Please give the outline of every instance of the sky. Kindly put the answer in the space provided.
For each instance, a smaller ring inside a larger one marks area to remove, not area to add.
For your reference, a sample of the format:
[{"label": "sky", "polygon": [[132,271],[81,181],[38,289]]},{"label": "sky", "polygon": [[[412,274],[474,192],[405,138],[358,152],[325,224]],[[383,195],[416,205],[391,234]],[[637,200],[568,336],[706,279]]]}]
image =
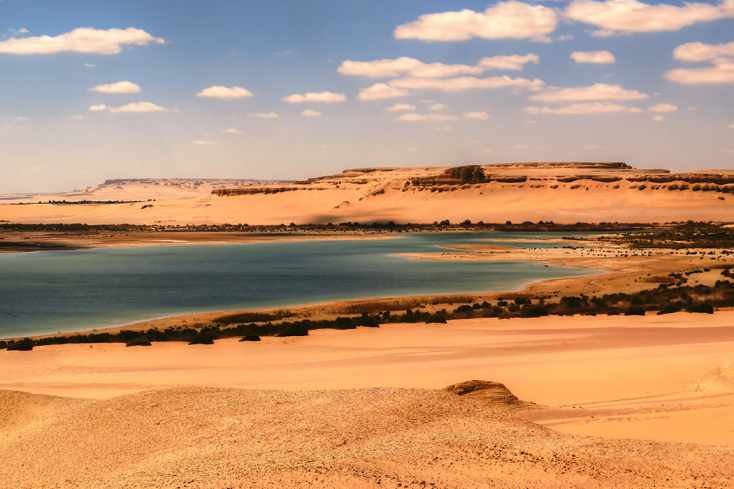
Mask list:
[{"label": "sky", "polygon": [[0,0],[0,193],[65,191],[93,186],[112,178],[223,178],[300,179],[337,173],[347,168],[382,166],[448,166],[525,161],[623,161],[635,167],[691,171],[706,169],[734,169],[734,1],[649,3],[636,0],[510,1],[426,0],[307,0],[215,1],[169,0]]}]

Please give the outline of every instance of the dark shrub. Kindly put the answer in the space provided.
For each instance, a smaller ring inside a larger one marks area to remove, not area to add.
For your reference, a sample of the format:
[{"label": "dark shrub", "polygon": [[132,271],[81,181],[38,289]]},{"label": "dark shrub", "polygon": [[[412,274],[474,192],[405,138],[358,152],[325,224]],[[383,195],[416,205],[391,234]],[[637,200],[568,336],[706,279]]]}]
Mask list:
[{"label": "dark shrub", "polygon": [[470,313],[474,310],[472,306],[468,305],[464,305],[460,306],[453,311],[456,313]]},{"label": "dark shrub", "polygon": [[276,336],[280,337],[299,336],[304,336],[308,335],[308,331],[307,327],[301,324],[297,323],[292,323],[294,324],[289,324]]},{"label": "dark shrub", "polygon": [[497,304],[497,306],[502,307],[506,307],[508,304],[508,302],[503,300],[499,300]]},{"label": "dark shrub", "polygon": [[7,342],[5,341],[0,341],[0,350],[2,349],[6,349],[7,347]]},{"label": "dark shrub", "polygon": [[431,317],[426,320],[426,324],[435,323],[446,324],[447,322],[445,318],[440,316],[434,316],[432,317]]},{"label": "dark shrub", "polygon": [[526,298],[517,298],[513,300],[516,305],[527,305],[531,304],[531,300]]},{"label": "dark shrub", "polygon": [[379,327],[379,324],[375,318],[371,317],[365,313],[360,317],[354,320],[354,322],[357,326],[370,327]]},{"label": "dark shrub", "polygon": [[658,311],[657,315],[661,315],[675,313],[680,311],[681,309],[680,307],[670,304],[669,304],[659,311]]},{"label": "dark shrub", "polygon": [[193,337],[189,343],[189,345],[199,344],[210,345],[214,343],[214,340],[218,338],[212,331],[206,330],[201,330]]},{"label": "dark shrub", "polygon": [[167,335],[157,329],[149,329],[146,333],[147,338],[151,341],[161,342],[162,341],[167,341],[168,339]]},{"label": "dark shrub", "polygon": [[142,338],[137,338],[132,340],[131,340],[126,343],[126,347],[139,346],[151,346],[151,342],[149,340]]},{"label": "dark shrub", "polygon": [[703,303],[701,304],[691,305],[686,308],[686,312],[693,313],[699,313],[714,314],[714,308],[709,304]]},{"label": "dark shrub", "polygon": [[642,307],[638,307],[634,306],[625,310],[624,314],[626,315],[624,316],[630,316],[635,315],[644,316],[646,311]]},{"label": "dark shrub", "polygon": [[253,333],[249,334],[248,334],[241,339],[240,342],[245,341],[261,341],[261,338],[257,335]]},{"label": "dark shrub", "polygon": [[335,321],[335,324],[336,328],[341,329],[356,329],[356,326],[352,318],[346,317],[337,317]]},{"label": "dark shrub", "polygon": [[265,322],[279,319],[284,316],[264,313],[241,313],[237,314],[234,314],[222,316],[214,319],[213,322],[220,324],[225,324],[259,322]]},{"label": "dark shrub", "polygon": [[548,316],[548,311],[544,307],[536,305],[525,305],[521,310],[521,316],[525,318],[537,317]]},{"label": "dark shrub", "polygon": [[8,343],[7,350],[22,351],[30,351],[35,347],[34,342],[27,340],[23,340],[21,341]]}]

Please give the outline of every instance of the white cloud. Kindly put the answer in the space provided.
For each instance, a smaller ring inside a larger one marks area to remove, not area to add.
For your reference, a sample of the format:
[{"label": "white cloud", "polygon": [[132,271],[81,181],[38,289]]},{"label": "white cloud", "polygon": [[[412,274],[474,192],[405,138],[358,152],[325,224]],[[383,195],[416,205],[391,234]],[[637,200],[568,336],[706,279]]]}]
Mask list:
[{"label": "white cloud", "polygon": [[318,117],[324,115],[320,112],[315,110],[307,109],[301,112],[301,116],[310,117]]},{"label": "white cloud", "polygon": [[110,113],[116,113],[131,112],[135,113],[150,112],[160,112],[169,110],[150,102],[138,102],[128,104],[118,107],[109,107],[108,109]]},{"label": "white cloud", "polygon": [[730,60],[722,57],[723,58],[716,58],[711,66],[702,68],[680,69],[675,69],[664,73],[664,77],[669,80],[675,82],[685,84],[718,83],[725,83],[734,82],[734,59]]},{"label": "white cloud", "polygon": [[672,104],[660,103],[648,108],[649,111],[654,112],[661,113],[670,112],[674,112],[678,110],[678,106]]},{"label": "white cloud", "polygon": [[712,60],[723,56],[734,57],[734,42],[716,45],[705,44],[700,42],[694,42],[678,46],[674,51],[674,58],[679,60],[690,61],[703,61]]},{"label": "white cloud", "polygon": [[393,87],[412,89],[432,89],[450,92],[462,91],[472,89],[493,89],[509,87],[516,88],[540,89],[545,83],[538,79],[530,80],[523,78],[513,78],[506,76],[499,76],[497,77],[478,78],[474,77],[462,77],[446,79],[422,78],[408,78],[393,80],[388,84]]},{"label": "white cloud", "polygon": [[620,33],[671,31],[676,31],[697,22],[710,21],[723,18],[734,17],[734,2],[730,0],[722,0],[717,6],[705,3],[684,3],[682,7],[666,4],[651,5],[635,0],[608,0],[604,1],[584,0],[575,0],[565,9],[565,15],[570,19],[596,26],[601,29],[591,34],[600,37],[604,37]]},{"label": "white cloud", "polygon": [[217,145],[218,143],[219,142],[208,140],[195,140],[190,142],[192,143],[190,144],[197,145],[201,145],[206,146]]},{"label": "white cloud", "polygon": [[83,115],[72,115],[71,118],[75,120],[80,120],[85,118],[85,116]]},{"label": "white cloud", "polygon": [[578,63],[614,64],[616,60],[613,54],[607,51],[597,51],[587,52],[575,51],[569,57]]},{"label": "white cloud", "polygon": [[539,107],[529,106],[522,109],[525,113],[534,115],[539,114],[577,115],[609,113],[640,113],[641,109],[608,102],[596,102],[594,103],[586,103],[574,104],[559,108]]},{"label": "white cloud", "polygon": [[446,110],[448,107],[447,105],[440,103],[435,103],[428,107],[429,110],[438,111],[442,110]]},{"label": "white cloud", "polygon": [[222,131],[223,133],[232,134],[243,134],[243,132],[238,130],[235,128],[230,128]]},{"label": "white cloud", "polygon": [[412,95],[412,93],[407,90],[390,86],[384,83],[378,83],[361,90],[358,96],[359,99],[364,100],[376,100],[388,98],[392,98]]},{"label": "white cloud", "polygon": [[323,92],[317,93],[295,94],[282,98],[283,101],[293,103],[311,102],[330,103],[343,102],[347,100],[346,96],[342,94],[325,91]]},{"label": "white cloud", "polygon": [[415,110],[416,106],[408,104],[402,103],[397,103],[393,105],[393,106],[385,108],[384,110],[394,112],[394,111],[398,111]]},{"label": "white cloud", "polygon": [[574,36],[569,34],[565,35],[561,35],[557,37],[556,38],[557,41],[563,41],[570,40],[574,39]]},{"label": "white cloud", "polygon": [[108,84],[98,85],[87,90],[103,93],[119,93],[124,94],[137,93],[141,92],[141,88],[136,84],[132,83],[129,81],[121,81],[116,83]]},{"label": "white cloud", "polygon": [[88,63],[84,63],[84,66],[86,67],[93,68],[97,66],[94,64]]},{"label": "white cloud", "polygon": [[427,64],[413,58],[405,57],[394,59],[385,59],[366,62],[352,61],[348,60],[343,62],[337,71],[345,75],[370,77],[374,78],[406,76],[420,78],[439,78],[458,75],[479,75],[490,69],[515,70],[520,70],[528,63],[539,63],[539,57],[533,53],[522,56],[518,55],[489,57],[483,58],[474,66],[458,64],[448,65],[440,63],[433,63]]},{"label": "white cloud", "polygon": [[661,115],[654,115],[653,118],[654,121],[659,122],[665,120],[665,117]]},{"label": "white cloud", "polygon": [[455,120],[458,118],[456,116],[441,114],[434,114],[424,115],[412,113],[408,113],[410,114],[405,114],[395,119],[397,121],[422,121],[433,122],[442,121]]},{"label": "white cloud", "polygon": [[711,61],[711,66],[700,68],[676,69],[664,73],[665,78],[674,82],[686,84],[713,83],[726,83],[734,81],[734,42],[726,44],[712,45],[697,42],[681,45],[674,50],[674,58],[690,62]]},{"label": "white cloud", "polygon": [[122,51],[122,45],[145,45],[151,43],[166,43],[163,39],[157,38],[142,30],[133,28],[100,30],[89,28],[77,28],[70,32],[54,37],[45,35],[36,37],[13,38],[0,42],[0,53],[21,55],[44,54],[51,54],[68,51],[85,53],[106,54],[116,54]]},{"label": "white cloud", "polygon": [[482,111],[480,112],[465,112],[464,115],[464,119],[479,120],[485,120],[489,118],[489,116],[486,112]]},{"label": "white cloud", "polygon": [[216,98],[223,99],[246,98],[254,96],[252,92],[243,87],[236,86],[232,87],[218,86],[213,86],[202,90],[196,94],[197,97]]},{"label": "white cloud", "polygon": [[91,105],[88,109],[88,111],[92,112],[97,111],[102,111],[107,109],[107,106],[104,104],[99,104],[95,105]]},{"label": "white cloud", "polygon": [[452,127],[448,126],[443,126],[439,127],[435,127],[434,129],[438,131],[451,131],[452,129]]},{"label": "white cloud", "polygon": [[16,36],[20,35],[29,34],[30,32],[27,28],[23,28],[17,29],[9,28],[8,31],[11,35]]},{"label": "white cloud", "polygon": [[422,99],[418,101],[419,103],[430,104],[435,103],[435,100],[433,99]]},{"label": "white cloud", "polygon": [[18,116],[14,117],[14,120],[20,122],[27,122],[31,121],[31,118],[23,116]]},{"label": "white cloud", "polygon": [[427,41],[464,41],[476,37],[487,39],[530,39],[538,41],[548,41],[547,34],[553,31],[557,24],[557,16],[553,9],[539,5],[532,5],[512,0],[492,5],[483,12],[476,12],[468,9],[438,13],[421,15],[417,20],[397,27],[394,32],[395,39],[417,39]]},{"label": "white cloud", "polygon": [[280,116],[276,113],[272,112],[268,113],[252,113],[246,114],[250,117],[265,118],[277,118]]},{"label": "white cloud", "polygon": [[649,96],[636,90],[626,90],[618,85],[610,85],[597,83],[597,84],[585,87],[572,87],[568,88],[552,87],[545,91],[529,96],[530,100],[546,102],[581,101],[586,100],[636,100],[649,98]]}]

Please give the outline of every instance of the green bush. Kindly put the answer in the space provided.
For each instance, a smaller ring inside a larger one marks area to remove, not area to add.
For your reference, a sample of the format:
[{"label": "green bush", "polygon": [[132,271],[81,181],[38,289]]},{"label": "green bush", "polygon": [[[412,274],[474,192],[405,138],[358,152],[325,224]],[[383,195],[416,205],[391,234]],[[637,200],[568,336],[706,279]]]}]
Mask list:
[{"label": "green bush", "polygon": [[0,350],[2,349],[6,349],[7,347],[7,342],[5,341],[0,341]]},{"label": "green bush", "polygon": [[446,324],[447,320],[443,317],[439,316],[433,316],[425,321],[426,324],[435,323]]},{"label": "green bush", "polygon": [[189,345],[200,344],[206,345],[210,345],[214,343],[214,340],[218,338],[214,333],[208,330],[201,330],[193,337],[189,343]]},{"label": "green bush", "polygon": [[132,340],[131,340],[126,343],[126,347],[139,346],[151,346],[151,342],[149,340],[142,338],[137,338]]},{"label": "green bush", "polygon": [[525,305],[521,310],[521,316],[525,318],[537,317],[548,316],[548,311],[544,307],[537,305]]},{"label": "green bush", "polygon": [[33,341],[27,340],[21,340],[23,341],[7,343],[7,350],[22,351],[29,351],[33,349],[35,345]]}]

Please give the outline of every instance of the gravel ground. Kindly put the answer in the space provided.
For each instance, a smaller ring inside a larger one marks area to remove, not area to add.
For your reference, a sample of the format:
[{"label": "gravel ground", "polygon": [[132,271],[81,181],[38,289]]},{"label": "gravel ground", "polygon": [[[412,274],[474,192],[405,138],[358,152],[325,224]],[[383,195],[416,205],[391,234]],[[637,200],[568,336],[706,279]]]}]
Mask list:
[{"label": "gravel ground", "polygon": [[104,400],[79,400],[0,390],[0,488],[210,487],[430,487],[453,488],[494,487],[734,487],[734,446],[706,445],[606,439],[565,435],[513,416],[515,412],[476,396],[460,396],[447,391],[384,388],[297,392],[202,388],[180,388],[151,391]]}]

